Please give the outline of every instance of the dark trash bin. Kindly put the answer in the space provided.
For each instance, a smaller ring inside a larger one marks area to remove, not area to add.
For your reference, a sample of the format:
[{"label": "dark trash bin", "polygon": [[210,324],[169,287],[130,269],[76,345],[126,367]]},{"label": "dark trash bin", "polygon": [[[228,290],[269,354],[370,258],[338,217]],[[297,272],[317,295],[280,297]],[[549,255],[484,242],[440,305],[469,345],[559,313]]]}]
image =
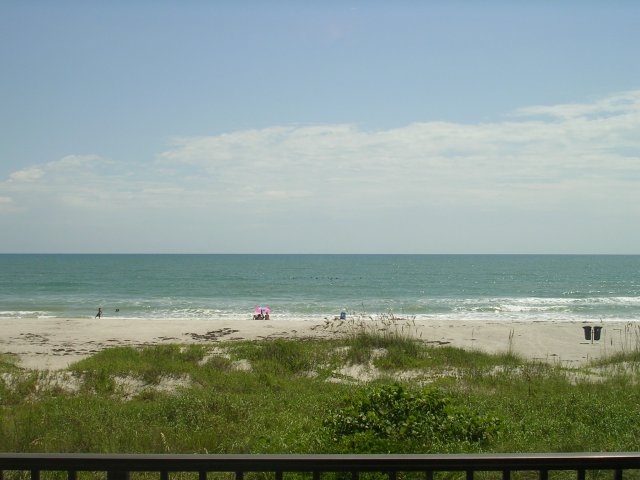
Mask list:
[{"label": "dark trash bin", "polygon": [[597,341],[600,340],[601,333],[602,327],[600,326],[597,326],[593,327],[593,340]]},{"label": "dark trash bin", "polygon": [[592,327],[590,326],[583,326],[585,339],[588,340],[592,340]]}]

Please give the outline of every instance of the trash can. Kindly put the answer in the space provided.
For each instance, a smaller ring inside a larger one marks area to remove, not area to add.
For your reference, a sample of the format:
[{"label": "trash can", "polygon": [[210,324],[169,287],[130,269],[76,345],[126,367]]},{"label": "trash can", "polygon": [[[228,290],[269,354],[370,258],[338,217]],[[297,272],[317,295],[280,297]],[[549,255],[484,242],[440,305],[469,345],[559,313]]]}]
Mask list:
[{"label": "trash can", "polygon": [[590,326],[583,326],[584,332],[585,340],[592,340],[592,327]]},{"label": "trash can", "polygon": [[593,327],[593,340],[598,341],[600,340],[601,333],[602,327],[600,326],[597,326]]}]

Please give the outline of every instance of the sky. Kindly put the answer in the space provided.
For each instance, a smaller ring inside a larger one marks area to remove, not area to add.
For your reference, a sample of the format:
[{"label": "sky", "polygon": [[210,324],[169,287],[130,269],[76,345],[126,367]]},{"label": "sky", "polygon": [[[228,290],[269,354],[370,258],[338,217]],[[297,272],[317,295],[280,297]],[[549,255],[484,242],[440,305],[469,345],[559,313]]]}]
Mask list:
[{"label": "sky", "polygon": [[640,254],[640,2],[616,0],[464,1],[293,1],[28,1],[0,1],[0,253],[479,253]]}]

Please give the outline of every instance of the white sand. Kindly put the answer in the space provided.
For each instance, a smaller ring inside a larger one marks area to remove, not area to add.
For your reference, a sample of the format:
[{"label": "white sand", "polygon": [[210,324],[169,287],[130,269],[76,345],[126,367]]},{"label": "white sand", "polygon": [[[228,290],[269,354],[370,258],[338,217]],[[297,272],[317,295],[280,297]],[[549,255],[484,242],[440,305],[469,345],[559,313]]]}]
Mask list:
[{"label": "white sand", "polygon": [[[62,369],[79,360],[111,346],[130,345],[147,345],[167,343],[207,343],[242,339],[328,337],[334,334],[325,327],[326,320],[274,319],[263,321],[246,319],[226,320],[199,320],[153,319],[143,320],[66,318],[62,319],[0,319],[0,353],[17,354],[20,366],[31,369],[44,370]],[[617,352],[636,350],[640,345],[640,322],[581,322],[455,321],[397,321],[393,327],[416,335],[424,341],[495,353],[511,350],[531,359],[574,366]],[[585,325],[602,326],[600,341],[585,341],[583,329]]]}]

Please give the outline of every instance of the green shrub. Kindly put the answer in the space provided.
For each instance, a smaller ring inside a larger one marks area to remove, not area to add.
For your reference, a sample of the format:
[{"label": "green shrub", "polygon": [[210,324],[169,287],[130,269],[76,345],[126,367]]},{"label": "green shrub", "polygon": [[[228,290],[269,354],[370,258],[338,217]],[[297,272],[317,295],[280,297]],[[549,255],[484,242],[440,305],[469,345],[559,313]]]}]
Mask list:
[{"label": "green shrub", "polygon": [[498,431],[499,421],[495,418],[488,418],[456,404],[452,399],[435,389],[425,389],[412,392],[397,384],[391,385],[367,387],[355,396],[346,400],[341,408],[331,411],[324,422],[330,433],[330,440],[335,444],[339,451],[359,453],[415,453],[448,451],[486,442]]},{"label": "green shrub", "polygon": [[268,340],[258,343],[246,343],[239,345],[232,349],[234,355],[243,356],[250,360],[256,371],[267,376],[288,374],[295,375],[305,373],[312,369],[314,365],[314,350],[310,344],[297,340],[283,339],[276,339],[274,340]]},{"label": "green shrub", "polygon": [[372,358],[372,350],[377,349],[385,349],[388,353],[383,360],[379,359],[375,362],[378,368],[391,370],[401,368],[411,368],[416,365],[416,360],[420,355],[420,341],[416,334],[414,322],[395,317],[392,313],[376,319],[353,318],[347,321],[328,322],[325,328],[341,333],[349,347],[347,361],[352,364],[360,364],[369,362]]},{"label": "green shrub", "polygon": [[205,353],[205,348],[200,345],[157,345],[140,348],[128,347],[112,347],[71,365],[70,370],[85,375],[90,371],[94,381],[97,385],[96,389],[101,392],[108,392],[113,386],[105,379],[110,376],[134,374],[148,383],[156,384],[165,376],[178,376],[196,370]]}]

